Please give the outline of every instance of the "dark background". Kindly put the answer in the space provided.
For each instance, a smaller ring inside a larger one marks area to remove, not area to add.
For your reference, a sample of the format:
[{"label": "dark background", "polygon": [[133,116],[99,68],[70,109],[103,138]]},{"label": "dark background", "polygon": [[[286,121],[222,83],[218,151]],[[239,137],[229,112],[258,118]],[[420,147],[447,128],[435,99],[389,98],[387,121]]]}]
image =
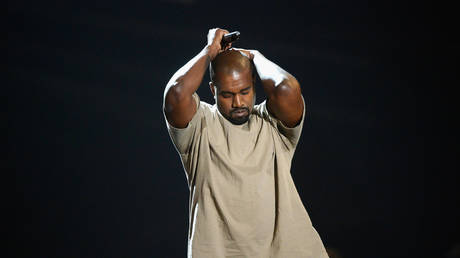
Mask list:
[{"label": "dark background", "polygon": [[[458,137],[454,124],[456,101],[446,90],[457,75],[438,80],[443,63],[437,61],[441,49],[434,47],[446,28],[438,18],[442,16],[430,3],[399,1],[316,1],[278,2],[170,0],[157,2],[153,1],[20,1],[8,2],[7,43],[8,47],[7,120],[8,126],[7,165],[15,174],[15,241],[18,245],[17,254],[35,257],[185,257],[188,216],[188,189],[180,161],[167,133],[162,112],[163,89],[172,74],[203,48],[208,28],[219,27],[241,31],[241,38],[234,46],[256,49],[297,77],[301,84],[308,108],[303,134],[293,160],[292,175],[305,206],[326,247],[336,250],[343,257],[445,257],[459,240],[459,204],[456,178]],[[211,104],[207,74],[198,94]],[[257,98],[264,99],[260,86]]]}]

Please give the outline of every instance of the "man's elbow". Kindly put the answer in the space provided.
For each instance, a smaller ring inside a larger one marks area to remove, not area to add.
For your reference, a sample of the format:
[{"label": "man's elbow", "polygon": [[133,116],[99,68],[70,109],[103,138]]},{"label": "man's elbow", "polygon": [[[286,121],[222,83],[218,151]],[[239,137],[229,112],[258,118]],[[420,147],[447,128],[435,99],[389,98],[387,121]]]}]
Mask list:
[{"label": "man's elbow", "polygon": [[179,103],[181,103],[185,97],[185,93],[182,86],[180,84],[176,83],[177,84],[168,85],[165,91],[164,102],[164,110],[166,113],[170,113],[174,111],[175,107],[177,107]]}]

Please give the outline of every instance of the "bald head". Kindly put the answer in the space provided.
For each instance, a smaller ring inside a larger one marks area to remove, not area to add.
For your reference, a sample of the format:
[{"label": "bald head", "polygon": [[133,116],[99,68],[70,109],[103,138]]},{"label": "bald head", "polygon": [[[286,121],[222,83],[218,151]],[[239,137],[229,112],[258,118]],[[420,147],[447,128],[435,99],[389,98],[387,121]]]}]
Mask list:
[{"label": "bald head", "polygon": [[210,64],[209,71],[210,69],[210,78],[212,82],[216,83],[216,78],[223,76],[227,76],[232,75],[236,73],[245,73],[249,71],[252,75],[253,80],[255,77],[255,70],[252,63],[250,59],[241,53],[240,51],[229,49],[218,54],[215,58]]}]

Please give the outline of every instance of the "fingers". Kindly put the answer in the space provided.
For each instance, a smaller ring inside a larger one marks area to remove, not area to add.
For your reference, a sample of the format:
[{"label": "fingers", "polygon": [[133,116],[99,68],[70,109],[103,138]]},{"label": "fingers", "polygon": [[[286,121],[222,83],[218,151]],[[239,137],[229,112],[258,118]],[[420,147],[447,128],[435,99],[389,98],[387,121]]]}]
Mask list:
[{"label": "fingers", "polygon": [[208,45],[213,45],[218,52],[219,53],[231,49],[237,50],[241,52],[249,58],[251,58],[251,56],[249,52],[249,50],[237,48],[232,48],[232,42],[225,44],[222,43],[222,38],[223,40],[224,35],[230,33],[228,30],[219,28],[213,28],[209,30],[208,35]]},{"label": "fingers", "polygon": [[251,60],[252,60],[254,56],[252,52],[251,52],[252,50],[245,49],[241,48],[237,48],[233,47],[233,48],[230,49],[232,50],[239,51],[241,54],[245,56]]},{"label": "fingers", "polygon": [[224,35],[228,33],[229,33],[229,31],[224,29],[216,28],[212,28],[214,29],[210,29],[208,33],[207,40],[208,45],[213,46],[214,46],[215,49],[218,49],[218,53],[219,53],[226,50],[231,47],[231,44],[222,44],[222,40]]},{"label": "fingers", "polygon": [[220,46],[220,50],[219,53],[228,49],[229,44],[225,44],[222,42],[224,35],[229,33],[229,31],[224,29],[217,29],[216,34],[215,40],[214,42],[215,44]]},{"label": "fingers", "polygon": [[231,48],[232,47],[232,43],[227,43],[226,45],[222,45],[222,47],[221,52],[225,51]]},{"label": "fingers", "polygon": [[224,29],[216,28],[212,28],[214,29],[210,29],[208,34],[211,34],[211,37],[212,35],[214,40],[219,40],[220,43],[220,41],[225,34],[229,33],[229,31]]}]

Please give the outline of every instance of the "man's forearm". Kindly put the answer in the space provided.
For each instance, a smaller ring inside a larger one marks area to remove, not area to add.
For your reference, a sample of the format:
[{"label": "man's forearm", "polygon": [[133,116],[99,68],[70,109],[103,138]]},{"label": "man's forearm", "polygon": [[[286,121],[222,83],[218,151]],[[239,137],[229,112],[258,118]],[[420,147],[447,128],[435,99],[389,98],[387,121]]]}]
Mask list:
[{"label": "man's forearm", "polygon": [[183,97],[191,95],[197,90],[201,83],[204,75],[208,67],[211,60],[212,56],[215,56],[217,51],[210,46],[205,46],[199,53],[176,72],[172,77],[168,83],[165,90],[165,95],[169,90],[173,90]]},{"label": "man's forearm", "polygon": [[[221,44],[222,36],[229,31],[215,28],[208,31],[208,44],[199,53],[176,72],[168,82],[164,92],[164,106],[163,106],[166,118],[171,125],[178,128],[185,128],[193,117],[196,111],[196,104],[192,97],[193,93],[197,90],[201,83],[209,64],[219,52],[223,51]],[[228,49],[231,45],[227,45],[224,49]]]},{"label": "man's forearm", "polygon": [[302,116],[303,110],[303,104],[300,86],[296,78],[273,62],[264,57],[259,51],[253,50],[251,52],[254,65],[261,80],[263,88],[268,98],[267,103],[268,109],[287,126],[292,127],[298,124]]},{"label": "man's forearm", "polygon": [[280,94],[286,91],[293,90],[297,91],[300,87],[298,82],[293,76],[283,69],[276,64],[266,58],[257,50],[250,51],[253,55],[253,59],[254,65],[261,80],[263,88],[269,98]]}]

